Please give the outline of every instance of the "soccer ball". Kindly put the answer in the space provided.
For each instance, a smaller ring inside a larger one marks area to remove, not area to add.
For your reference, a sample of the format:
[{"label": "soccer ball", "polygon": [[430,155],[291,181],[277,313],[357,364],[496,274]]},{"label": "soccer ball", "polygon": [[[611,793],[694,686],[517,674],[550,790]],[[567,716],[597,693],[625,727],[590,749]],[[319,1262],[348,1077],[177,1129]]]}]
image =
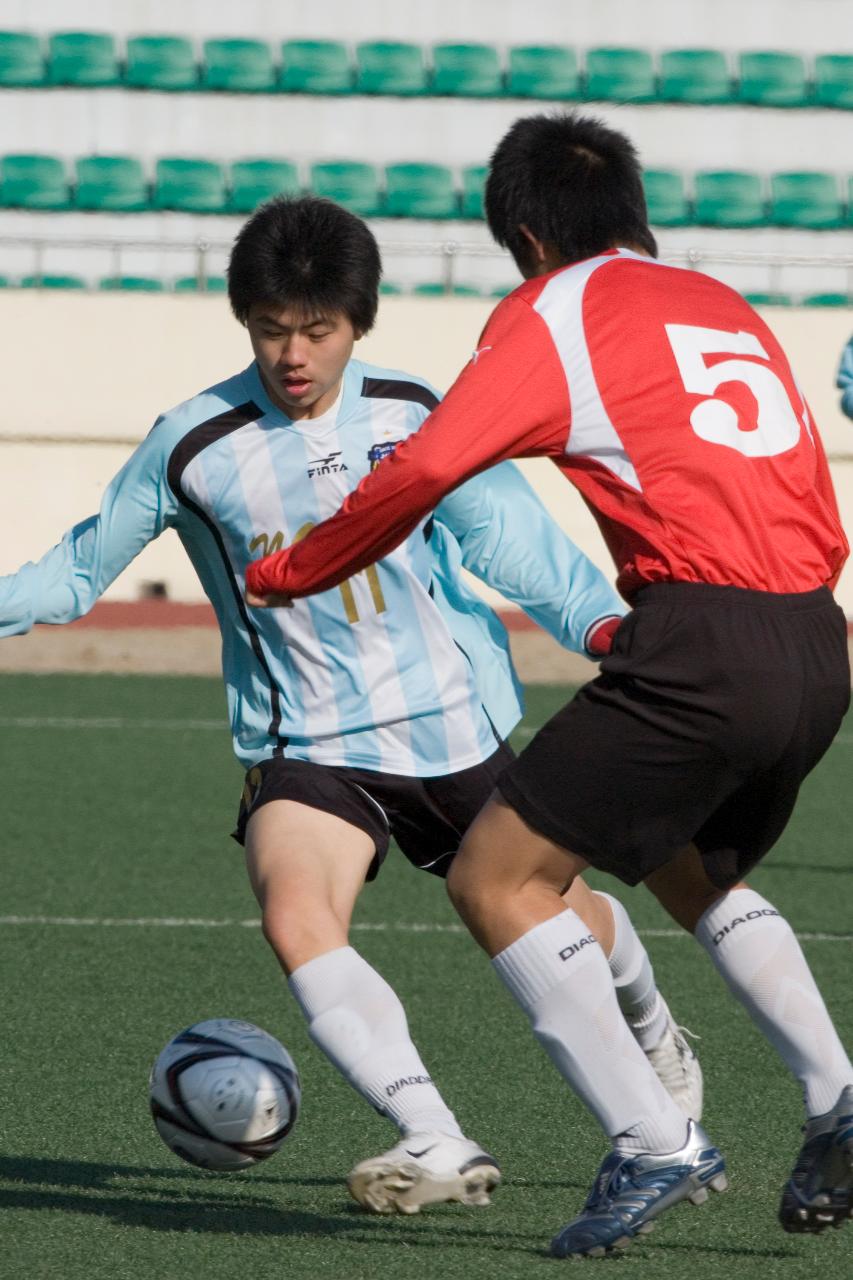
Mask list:
[{"label": "soccer ball", "polygon": [[301,1095],[298,1073],[288,1051],[268,1033],[248,1022],[232,1019],[211,1019],[192,1025],[175,1036],[160,1053],[153,1066],[149,1082],[151,1111],[158,1133],[174,1153],[191,1164],[208,1170],[231,1171],[246,1168],[275,1154],[289,1134],[297,1118]]}]

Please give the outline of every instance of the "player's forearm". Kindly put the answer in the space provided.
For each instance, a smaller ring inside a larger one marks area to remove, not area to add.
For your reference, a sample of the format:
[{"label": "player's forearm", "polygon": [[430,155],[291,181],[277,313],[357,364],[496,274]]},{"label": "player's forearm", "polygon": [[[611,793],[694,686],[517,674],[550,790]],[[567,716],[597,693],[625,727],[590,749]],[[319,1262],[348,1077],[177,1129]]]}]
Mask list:
[{"label": "player's forearm", "polygon": [[17,573],[0,578],[0,637],[27,633],[36,623],[63,623],[71,621],[88,612],[98,595],[93,589],[91,574],[82,569],[73,552],[76,532],[84,530],[86,526],[78,526],[38,562],[25,564]]},{"label": "player's forearm", "polygon": [[405,539],[442,497],[447,480],[416,465],[407,465],[398,481],[401,469],[396,456],[387,459],[350,494],[336,514],[316,527],[305,539],[285,550],[250,563],[246,571],[246,584],[249,594],[259,597],[278,593],[291,597],[305,596],[329,589],[388,554]]}]

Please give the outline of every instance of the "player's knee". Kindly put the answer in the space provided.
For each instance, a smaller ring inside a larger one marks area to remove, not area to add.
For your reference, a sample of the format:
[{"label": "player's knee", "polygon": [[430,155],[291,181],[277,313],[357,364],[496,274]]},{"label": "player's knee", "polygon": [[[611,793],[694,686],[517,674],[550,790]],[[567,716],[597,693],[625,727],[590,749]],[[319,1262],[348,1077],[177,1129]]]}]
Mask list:
[{"label": "player's knee", "polygon": [[481,900],[482,894],[481,880],[472,866],[471,858],[466,857],[463,849],[453,860],[447,874],[446,887],[451,902],[459,915],[466,923],[476,918]]},{"label": "player's knee", "polygon": [[313,957],[346,944],[346,927],[326,904],[308,903],[299,899],[288,903],[265,904],[261,922],[263,934],[285,972],[290,973]]}]

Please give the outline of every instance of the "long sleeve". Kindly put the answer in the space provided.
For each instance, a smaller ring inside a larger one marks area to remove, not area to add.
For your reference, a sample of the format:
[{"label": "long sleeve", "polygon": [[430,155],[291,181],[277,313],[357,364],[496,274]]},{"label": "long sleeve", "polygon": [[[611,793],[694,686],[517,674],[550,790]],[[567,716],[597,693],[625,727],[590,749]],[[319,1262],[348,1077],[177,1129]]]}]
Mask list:
[{"label": "long sleeve", "polygon": [[584,653],[589,634],[604,618],[623,615],[625,607],[603,575],[556,524],[514,464],[506,462],[467,481],[440,502],[434,517],[451,531],[460,546],[464,567],[518,605],[565,648]]},{"label": "long sleeve", "polygon": [[329,588],[392,551],[445,495],[472,476],[509,457],[543,455],[560,452],[568,435],[569,401],[564,372],[543,319],[524,301],[510,296],[495,310],[482,336],[479,349],[436,410],[349,495],[338,512],[293,547],[249,564],[246,579],[249,590],[259,595],[274,592],[303,597]]},{"label": "long sleeve", "polygon": [[177,507],[166,480],[163,436],[156,426],[108,486],[98,513],[71,528],[57,545],[36,562],[25,563],[15,574],[0,577],[0,637],[26,633],[36,623],[66,623],[85,614],[110,584],[144,546],[174,521]]},{"label": "long sleeve", "polygon": [[836,384],[842,392],[841,401],[842,411],[853,420],[853,337],[851,337],[843,352],[837,377]]}]

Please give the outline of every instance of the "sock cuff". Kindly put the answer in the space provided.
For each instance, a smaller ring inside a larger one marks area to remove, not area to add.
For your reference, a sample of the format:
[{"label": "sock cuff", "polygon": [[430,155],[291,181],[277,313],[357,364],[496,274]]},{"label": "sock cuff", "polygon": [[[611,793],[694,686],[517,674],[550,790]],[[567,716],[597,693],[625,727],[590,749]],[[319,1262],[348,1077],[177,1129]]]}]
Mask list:
[{"label": "sock cuff", "polygon": [[497,955],[492,963],[498,975],[520,1003],[527,1009],[571,975],[571,967],[569,963],[591,946],[601,952],[597,941],[586,925],[573,910],[568,909],[534,927]]},{"label": "sock cuff", "polygon": [[698,921],[694,934],[698,942],[713,955],[721,945],[745,936],[752,931],[746,926],[761,921],[765,924],[771,920],[777,920],[787,928],[787,923],[776,908],[758,893],[751,889],[731,890],[705,911]]},{"label": "sock cuff", "polygon": [[313,1016],[338,1000],[342,985],[349,987],[353,980],[353,969],[362,966],[369,967],[356,950],[349,945],[322,954],[298,967],[288,978],[289,989],[306,1016]]}]

